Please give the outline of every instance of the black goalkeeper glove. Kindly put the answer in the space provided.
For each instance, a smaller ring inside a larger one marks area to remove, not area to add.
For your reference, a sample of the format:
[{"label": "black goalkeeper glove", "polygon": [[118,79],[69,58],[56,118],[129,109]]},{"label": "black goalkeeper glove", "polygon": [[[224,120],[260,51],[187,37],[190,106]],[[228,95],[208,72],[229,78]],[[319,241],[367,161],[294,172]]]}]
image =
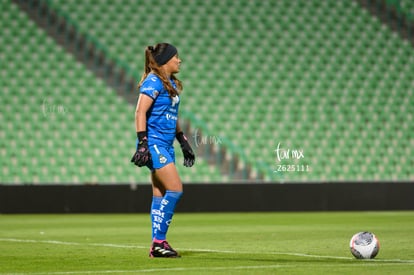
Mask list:
[{"label": "black goalkeeper glove", "polygon": [[195,161],[195,156],[193,151],[187,140],[187,139],[183,133],[184,132],[180,132],[176,134],[176,137],[179,142],[181,146],[182,151],[184,156],[184,166],[188,167],[192,167],[194,165]]},{"label": "black goalkeeper glove", "polygon": [[147,137],[147,133],[145,131],[143,132],[137,132],[138,139],[138,143],[136,151],[131,160],[134,164],[140,167],[144,166],[150,161],[151,157],[148,147]]}]

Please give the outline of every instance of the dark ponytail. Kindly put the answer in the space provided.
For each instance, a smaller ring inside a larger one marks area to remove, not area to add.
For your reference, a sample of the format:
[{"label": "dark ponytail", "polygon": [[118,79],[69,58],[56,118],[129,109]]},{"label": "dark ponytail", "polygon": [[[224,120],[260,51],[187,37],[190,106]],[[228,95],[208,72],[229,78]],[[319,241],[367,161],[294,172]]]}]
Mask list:
[{"label": "dark ponytail", "polygon": [[175,82],[177,89],[174,88],[167,77],[162,73],[161,66],[157,63],[156,58],[160,64],[164,64],[175,55],[177,51],[176,51],[175,47],[170,44],[166,43],[160,43],[155,45],[155,47],[151,46],[147,46],[145,49],[145,58],[144,73],[138,85],[138,89],[141,87],[142,83],[151,72],[155,73],[161,80],[165,88],[169,92],[170,97],[174,97],[180,93],[183,87],[181,81],[173,75],[171,77],[174,82]]}]

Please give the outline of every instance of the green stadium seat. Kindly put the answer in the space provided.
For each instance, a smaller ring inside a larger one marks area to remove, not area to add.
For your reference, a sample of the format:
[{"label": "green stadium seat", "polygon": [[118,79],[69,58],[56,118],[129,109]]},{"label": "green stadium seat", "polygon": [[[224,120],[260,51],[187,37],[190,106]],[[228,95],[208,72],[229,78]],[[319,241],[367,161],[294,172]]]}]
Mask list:
[{"label": "green stadium seat", "polygon": [[[399,157],[412,166],[413,162],[409,149],[412,144],[412,116],[414,104],[408,91],[414,90],[411,79],[414,72],[412,47],[355,2],[340,1],[294,0],[251,2],[216,1],[199,3],[183,0],[170,8],[146,0],[140,6],[140,14],[123,2],[97,3],[70,1],[48,1],[51,6],[66,15],[79,26],[81,31],[100,43],[108,56],[131,68],[130,75],[140,76],[143,62],[143,50],[146,45],[163,40],[177,44],[184,62],[180,76],[184,81],[185,89],[182,99],[187,112],[208,126],[207,136],[218,135],[233,142],[228,150],[244,150],[247,164],[253,168],[253,175],[261,176],[270,181],[321,180],[405,180],[414,178],[409,170],[397,164]],[[95,161],[108,169],[91,172],[92,168],[85,168],[76,175],[76,169],[67,168],[65,175],[59,175],[59,169],[50,168],[51,179],[83,181],[149,180],[146,174],[120,166],[132,147],[115,141],[124,140],[130,131],[134,107],[116,99],[115,94],[62,51],[33,25],[11,4],[7,4],[0,26],[7,26],[3,40],[10,46],[0,46],[11,67],[21,69],[4,71],[2,67],[0,84],[6,84],[4,104],[13,106],[8,112],[17,109],[18,102],[28,108],[29,116],[12,117],[18,129],[24,129],[31,113],[37,113],[40,122],[33,126],[40,139],[64,139],[59,145],[80,148],[87,154],[86,163],[74,162],[74,167],[94,166]],[[303,148],[313,169],[310,173],[276,175],[271,171],[275,164],[274,152],[277,142],[289,143]],[[221,172],[201,160],[199,168],[179,170],[187,181],[221,180],[226,179]],[[61,116],[56,112],[44,117],[39,106],[46,97],[51,104],[67,106],[68,112]],[[407,15],[411,11],[404,0],[388,0],[386,4],[395,6]],[[174,22],[175,28],[161,26],[154,30],[159,18],[152,14],[165,14],[164,22]],[[34,75],[26,80],[29,87],[20,91],[21,75]],[[60,125],[71,130],[65,135],[46,134],[64,128],[53,125]],[[58,67],[52,74],[46,67],[34,65],[48,63]],[[68,149],[62,150],[74,160],[80,156]],[[30,35],[29,45],[42,45],[30,48],[20,44]],[[103,154],[101,158],[95,157],[93,148],[99,148]],[[8,176],[10,180],[31,175],[29,171],[22,175]],[[104,153],[109,148],[123,147],[119,152]],[[18,46],[20,54],[10,55]],[[38,171],[36,175],[41,181],[43,175]],[[396,132],[400,133],[397,140],[392,134]],[[388,154],[387,150],[396,151],[395,155]],[[19,20],[10,20],[10,14]],[[144,21],[141,14],[147,14]],[[89,130],[92,134],[82,134]]]}]

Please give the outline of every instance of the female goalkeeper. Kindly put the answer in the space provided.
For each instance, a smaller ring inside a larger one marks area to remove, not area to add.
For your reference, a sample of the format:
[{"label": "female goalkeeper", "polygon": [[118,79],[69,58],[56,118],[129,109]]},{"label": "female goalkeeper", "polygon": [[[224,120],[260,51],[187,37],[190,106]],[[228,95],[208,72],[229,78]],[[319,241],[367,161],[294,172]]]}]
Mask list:
[{"label": "female goalkeeper", "polygon": [[180,144],[184,157],[184,165],[189,168],[195,163],[195,156],[179,124],[178,117],[178,109],[180,101],[179,93],[182,89],[182,83],[174,75],[179,72],[181,62],[176,49],[173,45],[166,43],[160,43],[153,46],[148,46],[145,50],[145,68],[144,73],[138,86],[140,93],[137,103],[135,115],[135,121],[137,136],[137,149],[131,161],[140,167],[147,166],[151,172],[153,196],[151,207],[152,231],[152,244],[149,257],[179,257],[179,255],[167,242],[166,235],[174,213],[175,208],[183,193],[183,187],[175,165],[175,156],[173,144],[175,137]]}]

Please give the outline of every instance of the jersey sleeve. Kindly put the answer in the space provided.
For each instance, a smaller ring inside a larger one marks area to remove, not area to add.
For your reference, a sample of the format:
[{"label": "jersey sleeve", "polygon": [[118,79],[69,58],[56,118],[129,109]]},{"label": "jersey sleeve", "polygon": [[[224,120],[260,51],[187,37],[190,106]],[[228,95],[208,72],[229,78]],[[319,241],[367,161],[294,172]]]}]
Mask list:
[{"label": "jersey sleeve", "polygon": [[141,86],[140,89],[140,93],[150,96],[154,101],[158,96],[163,87],[163,85],[161,81],[157,76],[153,75],[149,75],[144,81]]}]

